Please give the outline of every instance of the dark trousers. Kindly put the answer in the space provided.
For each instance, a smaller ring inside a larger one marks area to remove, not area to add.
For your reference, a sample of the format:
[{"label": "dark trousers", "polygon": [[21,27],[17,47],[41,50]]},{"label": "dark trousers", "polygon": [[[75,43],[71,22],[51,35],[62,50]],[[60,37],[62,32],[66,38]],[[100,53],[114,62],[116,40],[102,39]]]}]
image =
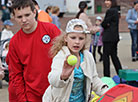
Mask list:
[{"label": "dark trousers", "polygon": [[134,59],[138,57],[138,54],[135,52],[138,51],[138,30],[134,29],[130,29],[130,33],[132,41],[131,46],[132,59],[133,57]]},{"label": "dark trousers", "polygon": [[111,57],[111,59],[115,68],[115,69],[118,75],[119,73],[119,69],[123,69],[122,68],[121,64],[117,55],[117,46],[118,42],[103,42],[103,62],[104,72],[104,76],[110,77],[110,61],[109,57]]},{"label": "dark trousers", "polygon": [[[100,56],[99,62],[100,61],[102,60],[102,54],[101,50],[102,46],[98,46],[98,52]],[[96,63],[96,50],[97,46],[93,46],[93,56]]]}]

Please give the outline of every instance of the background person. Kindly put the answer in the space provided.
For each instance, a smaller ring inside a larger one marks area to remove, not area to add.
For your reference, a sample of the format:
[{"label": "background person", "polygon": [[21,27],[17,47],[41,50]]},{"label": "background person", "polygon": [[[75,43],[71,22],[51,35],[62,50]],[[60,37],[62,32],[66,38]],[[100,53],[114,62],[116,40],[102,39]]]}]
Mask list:
[{"label": "background person", "polygon": [[117,3],[116,0],[104,0],[105,4],[108,9],[106,12],[104,19],[102,23],[103,24],[101,24],[104,29],[103,34],[103,64],[104,72],[104,76],[110,77],[110,61],[109,57],[111,56],[112,61],[114,66],[117,73],[118,75],[119,73],[119,69],[123,69],[122,68],[121,64],[117,55],[117,45],[119,41],[119,16],[117,7]]},{"label": "background person", "polygon": [[49,14],[42,10],[40,8],[36,0],[32,0],[34,4],[36,9],[37,9],[38,13],[38,17],[36,18],[40,21],[45,22],[50,22],[51,24],[52,20],[52,19]]},{"label": "background person", "polygon": [[52,14],[52,6],[48,6],[45,11],[46,12],[51,16]]},{"label": "background person", "polygon": [[[87,5],[86,1],[81,1],[78,6],[79,10],[79,11],[76,16],[76,18],[81,19],[85,22],[88,27],[88,28],[91,33],[92,34],[93,33],[95,33],[100,30],[96,28],[92,25],[92,23],[90,19],[86,13],[87,9],[88,9],[88,5]],[[89,35],[89,39],[88,40],[89,42],[87,46],[88,50],[90,47],[91,39],[91,35]]]},{"label": "background person", "polygon": [[4,27],[1,33],[1,40],[6,40],[12,38],[14,34],[13,33],[11,30],[11,28],[13,25],[13,24],[10,20],[6,20],[6,22],[5,20],[3,24],[4,26]]},{"label": "background person", "polygon": [[1,19],[3,23],[5,20],[10,20],[11,18],[9,9],[5,6],[7,5],[2,5],[2,18]]},{"label": "background person", "polygon": [[50,23],[40,22],[41,21],[36,21],[35,16],[36,18],[36,10],[32,1],[33,0],[14,0],[13,4],[11,8],[13,16],[16,22],[18,23],[21,28],[12,38],[10,41],[8,54],[6,58],[6,61],[8,65],[9,71],[9,89],[8,87],[9,95],[9,102],[42,102],[42,96],[44,92],[49,85],[48,79],[47,76],[51,69],[51,64],[52,60],[49,56],[49,50],[51,46],[53,38],[54,38],[60,34],[60,30],[54,25]]},{"label": "background person", "polygon": [[132,60],[134,63],[137,59],[138,61],[138,54],[135,52],[138,51],[138,1],[135,1],[134,4],[134,8],[128,10],[127,17],[126,15],[126,20],[128,24],[128,28],[130,29],[131,43],[131,52]]},{"label": "background person", "polygon": [[59,20],[59,17],[58,16],[60,12],[60,10],[58,6],[53,6],[52,9],[52,13],[51,17],[52,19],[52,23],[55,24],[60,30],[61,24]]},{"label": "background person", "polygon": [[[55,39],[57,40],[54,40],[53,45],[51,49],[51,54],[53,58],[51,69],[52,67],[52,69],[48,76],[48,77],[50,84],[43,97],[43,102],[90,102],[91,96],[91,91],[93,90],[99,94],[100,95],[102,95],[108,89],[106,84],[102,83],[102,82],[99,78],[96,70],[96,66],[92,55],[86,48],[87,39],[89,31],[87,29],[85,22],[79,19],[72,19],[67,23],[66,30],[66,34],[62,34]],[[78,59],[77,63],[73,66],[69,65],[67,62],[67,57],[70,55],[75,55]]]},{"label": "background person", "polygon": [[102,21],[102,17],[98,16],[97,15],[95,22],[95,27],[99,27],[97,28],[100,29],[99,31],[92,35],[92,40],[93,50],[92,54],[93,52],[93,56],[96,63],[96,49],[98,46],[98,53],[100,56],[99,61],[101,62],[103,59],[103,55],[101,51],[102,50],[103,42],[102,42],[103,28],[101,26]]}]

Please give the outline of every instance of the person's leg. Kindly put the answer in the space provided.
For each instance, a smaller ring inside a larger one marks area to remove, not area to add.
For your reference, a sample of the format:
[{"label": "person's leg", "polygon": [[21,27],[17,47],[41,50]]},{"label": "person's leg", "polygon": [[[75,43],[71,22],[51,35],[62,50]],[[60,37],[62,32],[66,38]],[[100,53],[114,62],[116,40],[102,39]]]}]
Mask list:
[{"label": "person's leg", "polygon": [[93,46],[93,56],[96,63],[96,46]]},{"label": "person's leg", "polygon": [[103,70],[104,74],[103,72],[104,76],[110,77],[110,62],[109,58],[110,50],[110,45],[109,47],[110,43],[108,43],[104,42],[103,45],[103,64],[104,72]]},{"label": "person's leg", "polygon": [[137,32],[137,48],[136,55],[137,55],[136,58],[137,56],[136,60],[138,60],[138,29]]},{"label": "person's leg", "polygon": [[100,56],[99,62],[100,60],[100,63],[103,59],[103,57],[102,59],[103,55],[101,51],[102,46],[98,46],[98,52]]},{"label": "person's leg", "polygon": [[113,64],[117,73],[118,74],[119,74],[119,70],[123,68],[122,67],[121,64],[117,55],[117,41],[116,43],[112,43],[112,46],[111,51],[112,49],[111,57]]},{"label": "person's leg", "polygon": [[132,57],[132,61],[136,61],[136,57],[137,45],[137,32],[138,34],[137,30],[132,30],[131,28],[130,33],[132,41],[131,39],[132,43],[131,41],[131,49]]}]

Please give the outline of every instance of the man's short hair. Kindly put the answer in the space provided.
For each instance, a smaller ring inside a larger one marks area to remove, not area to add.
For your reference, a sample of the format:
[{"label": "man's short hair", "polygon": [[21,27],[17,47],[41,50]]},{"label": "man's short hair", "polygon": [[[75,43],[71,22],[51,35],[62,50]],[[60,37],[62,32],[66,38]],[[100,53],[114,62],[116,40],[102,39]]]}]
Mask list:
[{"label": "man's short hair", "polygon": [[14,16],[15,14],[14,10],[17,9],[19,10],[25,8],[26,7],[30,7],[33,12],[35,8],[34,6],[34,2],[33,4],[32,0],[14,0],[12,6],[11,7],[11,11],[13,14]]},{"label": "man's short hair", "polygon": [[38,5],[38,4],[36,0],[32,0],[32,2],[35,4],[33,5]]}]

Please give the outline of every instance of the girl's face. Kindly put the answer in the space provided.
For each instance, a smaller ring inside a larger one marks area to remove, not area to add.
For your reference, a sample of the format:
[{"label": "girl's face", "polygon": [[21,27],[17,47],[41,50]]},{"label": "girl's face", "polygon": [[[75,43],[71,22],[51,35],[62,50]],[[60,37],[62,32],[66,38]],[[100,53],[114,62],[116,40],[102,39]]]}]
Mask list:
[{"label": "girl's face", "polygon": [[98,26],[103,22],[101,20],[96,19],[96,25]]},{"label": "girl's face", "polygon": [[85,13],[88,9],[88,5],[84,10]]},{"label": "girl's face", "polygon": [[112,3],[110,0],[105,0],[105,4],[107,8],[110,8]]},{"label": "girl's face", "polygon": [[[86,34],[78,33],[73,32],[75,33],[70,33],[66,35],[64,39],[66,40],[64,41],[68,44],[67,45],[70,50],[72,54],[78,55],[81,49],[82,49],[86,42]],[[80,27],[75,27],[74,30],[81,31],[82,31],[82,28]]]}]

